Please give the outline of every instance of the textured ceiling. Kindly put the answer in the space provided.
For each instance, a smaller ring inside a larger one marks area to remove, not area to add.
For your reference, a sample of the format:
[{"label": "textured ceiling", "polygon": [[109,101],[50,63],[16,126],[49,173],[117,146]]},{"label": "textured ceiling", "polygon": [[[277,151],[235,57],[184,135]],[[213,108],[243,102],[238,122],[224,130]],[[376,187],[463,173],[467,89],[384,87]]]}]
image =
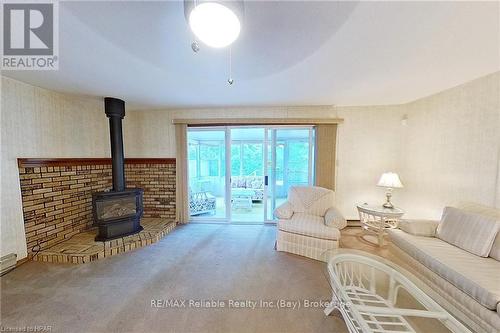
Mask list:
[{"label": "textured ceiling", "polygon": [[96,96],[113,96],[125,99],[129,108],[296,105],[367,105],[404,103],[449,88],[500,69],[499,2],[352,2],[246,1],[242,34],[232,48],[234,86],[228,86],[228,49],[211,49],[203,46],[197,55],[190,48],[192,37],[184,18],[182,2],[118,2],[60,2],[60,70],[51,72],[6,71],[1,74],[42,87],[59,91]]}]

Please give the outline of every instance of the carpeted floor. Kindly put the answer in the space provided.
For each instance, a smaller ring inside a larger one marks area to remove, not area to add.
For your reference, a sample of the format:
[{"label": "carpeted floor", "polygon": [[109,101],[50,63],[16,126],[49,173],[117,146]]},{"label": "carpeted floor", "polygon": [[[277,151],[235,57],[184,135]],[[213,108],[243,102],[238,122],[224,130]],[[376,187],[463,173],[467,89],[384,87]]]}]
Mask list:
[{"label": "carpeted floor", "polygon": [[[50,326],[52,332],[339,332],[347,332],[346,328],[338,313],[326,318],[321,307],[304,308],[307,301],[329,301],[330,292],[322,263],[293,255],[274,251],[275,226],[192,224],[179,227],[159,242],[150,246],[88,264],[77,265],[28,262],[1,278],[1,325],[3,329],[42,326]],[[219,300],[224,302],[225,308],[197,308],[188,300]],[[268,301],[267,306],[258,304],[255,309],[237,307],[233,300]],[[300,308],[275,308],[280,300],[292,301],[286,305],[301,304]],[[168,307],[167,300],[179,300],[170,305],[179,307]],[[182,300],[187,301],[182,308]]]}]

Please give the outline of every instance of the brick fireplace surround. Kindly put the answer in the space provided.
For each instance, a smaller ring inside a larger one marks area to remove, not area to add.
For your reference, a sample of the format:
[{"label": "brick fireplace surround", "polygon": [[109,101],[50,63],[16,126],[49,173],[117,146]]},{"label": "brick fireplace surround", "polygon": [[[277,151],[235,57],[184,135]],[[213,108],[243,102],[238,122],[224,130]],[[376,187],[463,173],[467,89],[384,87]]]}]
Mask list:
[{"label": "brick fireplace surround", "polygon": [[[92,210],[92,193],[112,188],[111,179],[111,158],[97,158],[29,159],[18,159],[18,162],[28,255],[66,240],[79,233],[91,227],[93,223]],[[163,218],[175,221],[175,159],[152,159],[130,158],[125,160],[125,173],[127,187],[139,187],[144,189],[144,218]]]}]

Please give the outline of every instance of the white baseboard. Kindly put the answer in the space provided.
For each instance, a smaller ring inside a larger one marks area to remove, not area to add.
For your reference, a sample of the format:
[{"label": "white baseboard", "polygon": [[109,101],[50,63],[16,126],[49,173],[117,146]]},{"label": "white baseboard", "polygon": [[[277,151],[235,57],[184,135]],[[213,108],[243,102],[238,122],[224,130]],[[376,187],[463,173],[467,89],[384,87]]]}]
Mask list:
[{"label": "white baseboard", "polygon": [[350,227],[361,227],[361,224],[359,220],[347,220],[347,226]]},{"label": "white baseboard", "polygon": [[11,253],[7,255],[0,258],[0,275],[3,275],[16,267],[17,260],[17,256],[15,253]]}]

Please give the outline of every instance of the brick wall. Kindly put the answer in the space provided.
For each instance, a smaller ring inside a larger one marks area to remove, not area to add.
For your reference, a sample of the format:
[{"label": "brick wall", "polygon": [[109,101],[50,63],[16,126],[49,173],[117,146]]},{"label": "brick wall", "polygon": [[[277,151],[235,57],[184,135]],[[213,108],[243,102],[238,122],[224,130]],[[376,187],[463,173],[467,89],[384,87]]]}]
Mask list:
[{"label": "brick wall", "polygon": [[144,189],[143,203],[144,207],[144,217],[165,218],[175,220],[175,191],[176,183],[175,164],[125,164],[125,172],[127,187],[138,187]]},{"label": "brick wall", "polygon": [[[32,253],[35,246],[39,245],[40,249],[44,249],[71,237],[76,234],[92,226],[92,193],[105,190],[111,188],[111,165],[109,159],[69,159],[45,160],[41,161],[20,159],[19,168],[24,220],[28,253]],[[139,187],[144,189],[144,217],[158,217],[175,220],[175,164],[170,160],[160,160],[150,163],[142,159],[126,159],[125,168],[126,181],[127,187]]]}]

